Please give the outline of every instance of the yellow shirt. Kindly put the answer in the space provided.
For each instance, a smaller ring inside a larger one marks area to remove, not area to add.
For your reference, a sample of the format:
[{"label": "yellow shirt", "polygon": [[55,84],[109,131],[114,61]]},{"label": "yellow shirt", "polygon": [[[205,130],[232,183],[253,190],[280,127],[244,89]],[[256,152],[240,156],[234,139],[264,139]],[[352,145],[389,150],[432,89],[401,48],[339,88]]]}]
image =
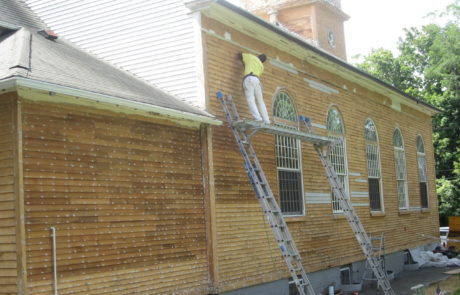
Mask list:
[{"label": "yellow shirt", "polygon": [[245,53],[242,54],[242,55],[245,68],[244,74],[245,76],[251,74],[251,73],[256,76],[260,77],[262,75],[264,68],[263,64],[257,56],[251,54]]}]

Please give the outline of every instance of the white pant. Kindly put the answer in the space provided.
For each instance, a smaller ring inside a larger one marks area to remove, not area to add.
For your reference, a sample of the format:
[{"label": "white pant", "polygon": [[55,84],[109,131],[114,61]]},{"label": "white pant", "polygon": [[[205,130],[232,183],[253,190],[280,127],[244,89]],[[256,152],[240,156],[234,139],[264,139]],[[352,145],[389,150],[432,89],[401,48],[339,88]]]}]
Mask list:
[{"label": "white pant", "polygon": [[[243,87],[250,111],[255,120],[259,121],[263,121],[268,124],[270,124],[270,120],[268,114],[264,101],[263,96],[261,85],[259,78],[255,76],[246,76],[243,81]],[[257,106],[256,103],[256,98],[257,100]]]}]

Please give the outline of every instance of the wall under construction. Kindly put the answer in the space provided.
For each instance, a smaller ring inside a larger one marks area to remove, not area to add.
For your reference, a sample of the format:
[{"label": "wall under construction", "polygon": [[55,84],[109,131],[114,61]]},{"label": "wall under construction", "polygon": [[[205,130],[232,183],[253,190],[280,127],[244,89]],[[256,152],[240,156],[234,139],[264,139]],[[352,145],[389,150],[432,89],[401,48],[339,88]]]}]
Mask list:
[{"label": "wall under construction", "polygon": [[[250,116],[241,85],[242,65],[237,56],[238,52],[264,53],[269,57],[262,78],[265,101],[269,114],[273,114],[273,104],[276,93],[281,89],[290,96],[294,102],[297,115],[306,115],[319,124],[316,129],[325,136],[326,114],[331,107],[338,109],[344,123],[347,152],[349,190],[351,194],[351,200],[368,233],[385,234],[385,246],[388,254],[431,242],[417,234],[437,236],[438,232],[438,219],[433,150],[431,142],[431,119],[429,115],[416,109],[410,102],[400,105],[399,110],[391,105],[393,100],[369,87],[364,87],[347,77],[316,65],[249,36],[251,29],[247,27],[247,35],[214,19],[203,17],[207,85],[212,113],[225,120],[220,103],[212,98],[217,91],[232,94],[240,114],[249,120]],[[288,277],[288,273],[247,178],[240,155],[229,127],[213,127],[212,137],[215,189],[216,247],[216,283],[222,292],[282,279]],[[332,212],[330,189],[320,162],[311,144],[303,143],[301,147],[305,215],[285,218],[303,259],[307,272],[314,272],[349,264],[365,259],[345,218]],[[369,117],[374,121],[378,132],[383,190],[383,211],[371,212],[369,204],[364,123]],[[396,183],[393,135],[395,128],[399,128],[403,135],[405,144],[409,206],[408,210],[399,210]],[[278,192],[278,185],[274,135],[258,134],[253,139],[257,154],[273,191]],[[427,209],[422,209],[420,198],[416,143],[416,135],[421,135],[424,140],[427,158],[429,205]],[[285,66],[281,67],[269,59],[282,61]],[[285,70],[290,65],[298,72]]]},{"label": "wall under construction", "polygon": [[[15,94],[2,95],[0,107],[1,117],[1,131],[0,238],[2,242],[0,256],[0,294],[18,294],[17,282],[23,281],[28,294],[52,294],[54,290],[53,265],[57,266],[59,294],[125,294],[129,292],[148,294],[205,294],[208,287],[208,264],[206,250],[206,228],[200,129],[181,126],[168,120],[118,114],[102,110],[22,100],[18,113],[22,119],[13,125]],[[12,157],[14,144],[13,133],[16,127],[22,134],[22,158]],[[23,192],[24,219],[19,219],[20,213],[16,208],[20,194],[13,191],[18,184]],[[54,261],[50,227],[55,227],[57,232],[56,265]],[[23,181],[13,179],[14,166],[22,163]],[[21,249],[18,245],[24,245],[25,271],[19,272]],[[25,239],[16,238],[22,224],[25,229]]]}]

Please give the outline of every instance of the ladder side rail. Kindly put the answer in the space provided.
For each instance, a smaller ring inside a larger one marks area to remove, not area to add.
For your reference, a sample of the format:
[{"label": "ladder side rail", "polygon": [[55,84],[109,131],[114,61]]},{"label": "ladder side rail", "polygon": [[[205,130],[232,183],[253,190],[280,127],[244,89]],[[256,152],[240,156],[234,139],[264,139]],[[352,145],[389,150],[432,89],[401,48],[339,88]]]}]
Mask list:
[{"label": "ladder side rail", "polygon": [[[300,256],[297,249],[294,240],[284,219],[281,215],[281,210],[275,199],[258,159],[252,145],[249,145],[250,152],[252,155],[254,162],[254,166],[250,162],[245,165],[249,176],[258,196],[259,201],[263,209],[267,215],[267,219],[276,239],[292,277],[298,288],[301,284],[298,277],[298,273],[299,271],[303,281],[308,290],[309,294],[315,294],[310,282],[302,265]],[[276,217],[273,213],[273,211],[280,215]],[[279,230],[284,229],[284,236]],[[291,256],[298,257],[291,260]],[[261,184],[267,184],[262,187],[261,189]],[[273,201],[269,204],[268,200],[272,200]],[[260,170],[256,172],[255,167]],[[258,178],[258,182],[254,181]],[[264,197],[265,194],[268,197]]]},{"label": "ladder side rail", "polygon": [[[359,240],[361,247],[365,246],[364,250],[365,254],[368,254],[372,256],[372,249],[371,242],[360,221],[352,206],[347,201],[346,195],[341,187],[342,185],[335,176],[336,174],[332,166],[328,163],[324,163],[327,165],[326,169],[328,169],[331,176],[328,176],[329,180],[333,183],[332,188],[334,193],[339,201],[341,206],[344,211],[344,215],[351,224],[355,234],[359,235]],[[321,160],[328,161],[323,154]]]},{"label": "ladder side rail", "polygon": [[344,210],[344,214],[350,224],[367,259],[379,282],[379,284],[383,284],[381,281],[385,275],[380,269],[378,260],[375,256],[372,250],[372,246],[370,245],[370,241],[367,236],[361,225],[361,223],[353,211],[349,211],[346,200],[344,199],[345,195],[344,196],[343,191],[336,187],[342,185],[336,181],[333,186],[333,193],[338,196],[339,202],[341,206]]},{"label": "ladder side rail", "polygon": [[333,192],[339,201],[340,205],[344,211],[344,214],[352,229],[366,258],[370,265],[378,281],[379,286],[381,286],[385,294],[395,294],[390,285],[386,275],[383,271],[379,262],[375,256],[372,249],[372,244],[359,218],[351,204],[351,203],[343,189],[342,185],[339,181],[336,173],[332,165],[320,146],[315,145],[315,148],[326,171],[327,177],[331,185]]},{"label": "ladder side rail", "polygon": [[[314,295],[315,293],[301,263],[301,259],[291,235],[283,217],[280,209],[269,186],[254,150],[248,139],[248,136],[243,132],[240,133],[232,124],[234,120],[227,105],[228,103],[231,104],[231,109],[235,118],[239,120],[239,116],[231,97],[229,102],[219,97],[222,103],[226,117],[229,123],[244,159],[246,171],[255,191],[261,205],[265,213],[282,252],[286,263],[293,279],[301,295],[306,295],[304,288],[305,285],[310,295]],[[292,259],[291,255],[283,253],[289,249],[290,247],[296,259]],[[300,283],[297,272],[301,273],[303,283]],[[248,144],[249,154],[242,140],[242,138]],[[285,229],[284,236],[282,235],[281,228]],[[278,217],[273,214],[273,211],[280,215]],[[254,160],[254,165],[251,161],[251,156]],[[267,202],[271,199],[271,206]],[[255,168],[259,169],[256,172]]]},{"label": "ladder side rail", "polygon": [[284,218],[282,217],[282,213],[280,208],[277,202],[275,201],[274,196],[270,186],[268,185],[268,181],[263,171],[260,167],[262,167],[251,144],[250,149],[252,155],[253,153],[254,166],[259,167],[259,172],[252,169],[253,174],[254,174],[259,178],[260,182],[266,184],[264,187],[268,195],[273,197],[272,201],[270,203],[271,206],[266,206],[271,210],[278,212],[279,216],[273,216],[273,217],[277,223],[277,225],[284,229],[285,239],[289,241],[289,248],[291,248],[293,252],[298,253],[298,250],[287,225]]},{"label": "ladder side rail", "polygon": [[336,173],[332,165],[325,155],[319,150],[318,150],[321,160],[327,171],[329,175],[328,176],[329,181],[332,182],[332,186],[333,192],[337,197],[343,210],[344,210],[344,214],[347,219],[353,227],[354,231],[362,234],[362,242],[366,244],[369,247],[366,247],[366,252],[372,252],[371,241],[364,228],[360,220],[353,207],[350,203],[348,198],[342,187],[342,185],[339,181]]},{"label": "ladder side rail", "polygon": [[[242,143],[241,136],[246,143],[248,138],[244,132],[240,132],[235,128],[232,125],[233,118],[229,114],[229,110],[224,100],[223,102],[224,108],[232,130],[245,160],[245,167],[256,194],[266,214],[267,213],[273,211],[282,212],[276,202],[272,202],[272,207],[270,207],[266,201],[268,197],[273,197],[273,193],[268,185],[263,186],[262,188],[261,183],[268,183],[262,170],[260,168],[258,173],[253,167],[261,167],[252,145],[248,144],[249,154],[246,150],[245,145]],[[277,218],[273,215],[267,216],[270,224],[271,225],[275,235],[280,242],[287,239],[280,236],[276,229],[277,226],[281,226],[287,229],[287,226],[283,218]],[[232,111],[234,112],[235,118],[239,118],[237,111],[231,99],[227,102],[230,103]],[[254,160],[254,165],[251,163],[249,153]],[[283,243],[279,246],[283,246],[282,249],[287,249],[286,245]],[[287,238],[290,238],[290,233],[287,231]],[[294,251],[296,250],[294,246]]]},{"label": "ladder side rail", "polygon": [[[237,141],[240,147],[240,150],[247,161],[245,165],[249,175],[251,181],[254,181],[253,185],[261,183],[267,184],[262,188],[257,185],[256,192],[259,197],[263,195],[274,197],[274,195],[262,170],[261,165],[259,161],[255,151],[252,145],[248,143],[249,155],[246,150],[245,145],[240,141],[242,136],[244,141],[249,143],[248,136],[242,131],[240,136],[240,132],[234,127],[232,125],[233,118],[231,118],[230,125],[231,128],[234,132],[235,137],[237,137]],[[297,248],[290,232],[284,219],[281,215],[281,209],[276,201],[270,203],[273,207],[272,209],[266,202],[262,202],[262,207],[268,208],[268,210],[273,211],[278,211],[281,217],[272,216],[271,220],[276,222],[275,226],[279,226],[285,228],[285,238],[282,236],[283,240],[290,240],[289,246],[284,248],[287,250],[291,247],[291,252],[299,253]],[[231,104],[231,108],[234,113],[235,119],[240,119],[235,106],[232,99],[227,102]],[[254,165],[252,165],[250,160],[251,156],[254,162]],[[254,167],[258,167],[259,171],[255,171]]]}]

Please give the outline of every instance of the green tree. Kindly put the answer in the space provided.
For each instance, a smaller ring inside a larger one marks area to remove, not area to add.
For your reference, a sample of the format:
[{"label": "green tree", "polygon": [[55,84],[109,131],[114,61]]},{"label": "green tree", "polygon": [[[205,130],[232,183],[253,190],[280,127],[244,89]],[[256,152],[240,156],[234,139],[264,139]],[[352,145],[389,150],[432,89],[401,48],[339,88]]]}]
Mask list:
[{"label": "green tree", "polygon": [[357,64],[357,67],[369,73],[403,91],[415,97],[430,103],[442,110],[433,120],[433,139],[435,147],[436,166],[438,182],[437,189],[441,216],[460,215],[460,59],[460,0],[455,0],[444,12],[435,16],[449,19],[444,25],[432,24],[424,26],[420,29],[416,28],[405,29],[405,36],[398,41],[398,53],[395,57],[389,50],[381,49],[372,51],[370,55],[364,57],[364,61]]}]

